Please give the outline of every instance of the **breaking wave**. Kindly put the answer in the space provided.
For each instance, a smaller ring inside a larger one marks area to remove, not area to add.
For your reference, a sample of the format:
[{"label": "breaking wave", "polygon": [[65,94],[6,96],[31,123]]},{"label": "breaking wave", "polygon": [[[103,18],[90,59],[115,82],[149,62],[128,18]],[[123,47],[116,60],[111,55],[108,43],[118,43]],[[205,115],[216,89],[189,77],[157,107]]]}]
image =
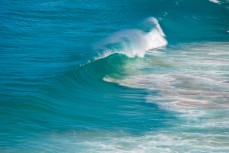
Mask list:
[{"label": "breaking wave", "polygon": [[103,58],[115,53],[122,54],[123,54],[131,58],[136,57],[144,57],[146,52],[150,50],[166,46],[167,44],[167,40],[165,39],[165,35],[157,19],[153,17],[151,17],[146,20],[144,24],[147,29],[143,27],[142,29],[130,29],[121,31],[114,34],[106,39],[100,43],[95,47],[98,52],[99,56],[95,59]]}]

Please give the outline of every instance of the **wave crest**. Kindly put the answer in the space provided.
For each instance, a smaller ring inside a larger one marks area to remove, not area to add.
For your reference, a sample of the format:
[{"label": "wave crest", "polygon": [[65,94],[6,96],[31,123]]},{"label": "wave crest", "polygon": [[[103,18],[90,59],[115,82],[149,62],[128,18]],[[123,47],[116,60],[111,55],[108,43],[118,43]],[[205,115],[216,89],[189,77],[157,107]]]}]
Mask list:
[{"label": "wave crest", "polygon": [[156,18],[152,17],[147,19],[145,23],[146,23],[148,27],[150,27],[148,31],[147,32],[143,30],[139,29],[134,29],[124,30],[116,33],[106,39],[99,44],[96,48],[98,50],[99,54],[99,56],[95,59],[103,58],[115,53],[123,54],[131,58],[134,57],[144,57],[147,51],[150,50],[166,46],[167,44],[167,40],[165,39],[165,35],[163,31]]}]

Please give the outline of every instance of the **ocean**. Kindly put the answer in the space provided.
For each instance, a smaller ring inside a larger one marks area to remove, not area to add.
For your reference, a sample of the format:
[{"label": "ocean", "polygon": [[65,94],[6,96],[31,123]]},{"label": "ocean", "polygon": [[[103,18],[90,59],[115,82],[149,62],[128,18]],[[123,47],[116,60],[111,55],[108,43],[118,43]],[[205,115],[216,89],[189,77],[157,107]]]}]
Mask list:
[{"label": "ocean", "polygon": [[82,0],[19,0],[0,0],[0,148],[0,153],[44,153],[48,152],[91,153],[175,153],[189,152],[194,153],[225,153],[229,151],[229,0],[223,0]]}]

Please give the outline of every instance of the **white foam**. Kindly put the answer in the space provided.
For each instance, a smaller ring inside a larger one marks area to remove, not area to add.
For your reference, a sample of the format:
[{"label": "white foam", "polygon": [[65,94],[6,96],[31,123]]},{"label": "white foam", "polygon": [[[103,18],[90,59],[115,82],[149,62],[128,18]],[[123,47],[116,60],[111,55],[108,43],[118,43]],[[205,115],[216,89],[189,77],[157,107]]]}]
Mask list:
[{"label": "white foam", "polygon": [[[228,132],[221,132],[227,130],[229,125],[228,113],[229,107],[228,101],[229,89],[229,59],[229,43],[214,43],[191,44],[183,44],[177,47],[167,49],[158,53],[149,54],[146,58],[142,59],[128,61],[123,66],[123,73],[127,74],[121,77],[109,76],[108,75],[103,78],[104,81],[118,84],[127,87],[144,89],[148,93],[145,98],[147,103],[156,103],[160,109],[175,112],[173,115],[185,122],[179,124],[175,128],[161,130],[156,133],[148,133],[139,137],[130,136],[114,137],[109,141],[102,141],[103,145],[96,142],[92,142],[97,146],[106,147],[106,152],[207,152],[229,152]],[[155,90],[160,92],[155,95]]]},{"label": "white foam", "polygon": [[[179,117],[184,117],[191,120],[195,120],[208,114],[208,110],[220,110],[229,109],[229,104],[224,102],[228,101],[229,89],[228,83],[229,81],[227,76],[229,75],[228,71],[229,64],[228,43],[220,43],[216,44],[212,43],[207,43],[205,44],[185,44],[182,46],[177,47],[178,49],[173,49],[167,52],[163,52],[163,54],[151,54],[152,57],[148,57],[141,63],[130,64],[126,63],[123,67],[127,70],[126,76],[121,79],[110,76],[105,76],[103,79],[104,81],[116,83],[122,86],[125,86],[133,88],[139,88],[147,90],[149,94],[146,98],[147,102],[157,103],[161,108],[181,113]],[[160,71],[149,71],[158,66],[166,70]],[[160,90],[159,95],[155,96],[155,90]],[[147,68],[147,72],[143,70]]]},{"label": "white foam", "polygon": [[[55,151],[62,152],[92,152],[99,153],[103,152],[110,153],[137,153],[160,152],[166,153],[181,152],[207,152],[224,152],[228,152],[229,149],[227,141],[229,137],[228,135],[218,134],[206,134],[197,133],[183,132],[182,128],[178,131],[175,129],[169,129],[173,131],[148,132],[142,135],[133,135],[125,133],[121,133],[117,132],[109,133],[104,131],[100,131],[95,138],[89,135],[85,136],[76,135],[72,134],[67,136],[62,134],[50,137],[50,139],[41,141],[39,145],[39,152],[43,152],[47,151],[51,152]],[[81,142],[77,141],[78,137],[82,138]],[[89,134],[94,135],[94,132]]]},{"label": "white foam", "polygon": [[220,1],[218,0],[208,0],[211,2],[218,4],[220,4]]},{"label": "white foam", "polygon": [[144,57],[147,51],[158,48],[163,47],[167,45],[167,42],[165,38],[165,35],[156,18],[151,17],[146,20],[148,23],[153,25],[150,31],[148,32],[143,31],[139,29],[134,29],[124,30],[116,33],[111,36],[96,46],[96,50],[101,50],[98,57],[96,58],[103,58],[115,53],[123,54],[131,58],[134,57]]}]

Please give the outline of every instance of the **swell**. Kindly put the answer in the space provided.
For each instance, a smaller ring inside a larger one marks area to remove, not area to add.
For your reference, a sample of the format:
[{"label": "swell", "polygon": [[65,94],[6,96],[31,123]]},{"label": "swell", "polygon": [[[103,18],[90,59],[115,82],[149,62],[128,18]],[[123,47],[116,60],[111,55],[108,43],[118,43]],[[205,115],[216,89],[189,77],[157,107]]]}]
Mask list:
[{"label": "swell", "polygon": [[[61,131],[69,129],[80,130],[93,130],[97,129],[110,130],[122,130],[132,132],[139,132],[155,128],[162,127],[164,121],[162,120],[155,124],[152,118],[168,118],[163,114],[153,113],[148,109],[149,105],[153,109],[158,110],[157,106],[153,104],[147,104],[141,103],[144,90],[123,89],[123,87],[112,85],[102,80],[106,75],[123,77],[126,74],[125,69],[125,63],[136,60],[140,57],[144,57],[147,51],[165,46],[167,43],[165,36],[158,22],[155,18],[150,18],[144,21],[144,27],[119,32],[108,38],[96,47],[98,54],[97,58],[57,76],[45,80],[36,86],[36,91],[27,92],[19,97],[11,97],[10,103],[4,103],[7,108],[9,104],[12,113],[7,113],[5,117],[18,123],[27,122],[20,126],[18,137],[20,136],[24,139],[28,139],[32,136],[28,135],[31,131],[37,138],[39,132],[45,131],[47,132],[52,130]],[[4,135],[10,136],[10,132],[18,132],[12,122],[5,125],[10,125],[9,132]],[[139,108],[138,113],[131,115],[131,110]],[[142,130],[141,126],[142,124],[148,127]],[[135,120],[131,124],[127,121],[131,119]],[[16,109],[19,115],[13,116]],[[141,119],[145,119],[146,123],[141,123]],[[113,47],[118,43],[120,48]],[[15,103],[20,100],[23,101],[19,104]],[[31,114],[30,117],[26,118],[27,114]],[[118,124],[123,124],[122,129]],[[106,54],[106,56],[100,56],[100,54]],[[146,113],[141,113],[144,109]],[[7,128],[4,124],[2,128]],[[131,104],[132,108],[128,108]],[[8,123],[5,119],[4,123]]]},{"label": "swell", "polygon": [[[228,1],[219,1],[219,3],[214,3],[210,1],[206,0],[201,1],[189,0],[186,1],[180,0],[175,2],[175,4],[169,8],[164,12],[158,18],[163,29],[166,34],[169,44],[175,44],[182,43],[211,41],[222,42],[229,42],[228,35],[229,24],[227,21],[229,16]],[[209,9],[202,9],[207,8]]]},{"label": "swell", "polygon": [[103,77],[107,75],[115,74],[120,76],[124,75],[123,66],[130,60],[136,60],[136,58],[142,58],[149,52],[166,47],[167,43],[166,37],[157,19],[153,17],[148,18],[142,23],[140,28],[136,29],[129,29],[120,31],[113,34],[111,36],[96,44],[94,48],[98,55],[93,58],[95,59],[90,60],[85,63],[80,65],[74,70],[77,74],[76,78],[76,82],[86,82],[92,85],[95,80],[102,80]]}]

